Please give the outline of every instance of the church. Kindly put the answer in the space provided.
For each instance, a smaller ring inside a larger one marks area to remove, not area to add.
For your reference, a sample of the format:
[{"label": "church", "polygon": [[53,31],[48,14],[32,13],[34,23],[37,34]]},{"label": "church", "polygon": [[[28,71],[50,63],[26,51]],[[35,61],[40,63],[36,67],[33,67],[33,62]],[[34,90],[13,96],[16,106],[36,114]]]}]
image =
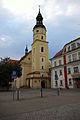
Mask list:
[{"label": "church", "polygon": [[24,87],[31,88],[42,88],[40,87],[46,88],[50,88],[50,72],[49,70],[50,66],[49,61],[48,46],[48,42],[46,40],[46,28],[43,23],[43,18],[40,11],[40,7],[39,10],[38,14],[36,18],[36,24],[33,28],[33,41],[31,45],[32,46],[32,50],[28,52],[27,46],[25,50],[25,55],[21,58],[19,62],[20,62],[22,69],[22,75],[20,79],[20,86],[22,87],[26,86]]}]

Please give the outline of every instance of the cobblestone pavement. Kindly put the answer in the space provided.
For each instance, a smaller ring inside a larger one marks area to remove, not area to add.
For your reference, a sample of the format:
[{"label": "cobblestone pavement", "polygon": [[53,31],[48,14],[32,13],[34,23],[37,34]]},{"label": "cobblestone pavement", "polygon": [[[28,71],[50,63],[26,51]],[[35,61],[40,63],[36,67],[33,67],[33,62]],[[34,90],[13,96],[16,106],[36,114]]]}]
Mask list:
[{"label": "cobblestone pavement", "polygon": [[56,90],[49,89],[45,89],[44,91],[43,98],[40,97],[40,90],[29,90],[25,89],[27,90],[21,90],[20,95],[20,99],[18,102],[16,99],[16,92],[15,95],[15,99],[13,102],[12,96],[12,92],[0,92],[0,120],[80,120],[80,89],[70,90],[64,90],[60,91],[60,96],[57,96],[57,94]]}]

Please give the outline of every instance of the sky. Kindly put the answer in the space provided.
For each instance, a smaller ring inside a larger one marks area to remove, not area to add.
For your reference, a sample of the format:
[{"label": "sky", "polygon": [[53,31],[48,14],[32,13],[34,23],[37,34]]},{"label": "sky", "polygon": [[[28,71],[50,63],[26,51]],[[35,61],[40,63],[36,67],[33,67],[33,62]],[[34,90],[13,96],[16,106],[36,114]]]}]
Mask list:
[{"label": "sky", "polygon": [[43,22],[47,29],[47,41],[49,42],[48,47],[49,45],[49,59],[55,55],[60,49],[62,49],[65,44],[79,37],[80,37],[80,0],[0,0],[0,57],[4,58],[5,57],[9,57],[12,59],[20,59],[25,53],[25,48],[27,44],[29,50],[31,50],[31,45],[33,41],[33,28],[36,23],[36,17],[38,13],[39,9],[39,4],[40,6],[40,10],[43,17]]}]

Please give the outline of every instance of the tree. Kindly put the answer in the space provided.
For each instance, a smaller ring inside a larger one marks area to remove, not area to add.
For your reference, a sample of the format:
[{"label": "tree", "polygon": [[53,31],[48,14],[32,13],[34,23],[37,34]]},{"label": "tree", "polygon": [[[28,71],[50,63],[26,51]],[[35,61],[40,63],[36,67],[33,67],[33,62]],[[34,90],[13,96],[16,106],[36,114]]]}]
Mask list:
[{"label": "tree", "polygon": [[20,63],[17,61],[12,62],[11,63],[10,58],[6,57],[8,58],[3,58],[5,59],[1,58],[0,63],[0,86],[5,87],[9,87],[9,82],[12,82],[13,81],[12,74],[13,71],[17,71],[17,77],[20,77],[22,74],[22,69]]}]

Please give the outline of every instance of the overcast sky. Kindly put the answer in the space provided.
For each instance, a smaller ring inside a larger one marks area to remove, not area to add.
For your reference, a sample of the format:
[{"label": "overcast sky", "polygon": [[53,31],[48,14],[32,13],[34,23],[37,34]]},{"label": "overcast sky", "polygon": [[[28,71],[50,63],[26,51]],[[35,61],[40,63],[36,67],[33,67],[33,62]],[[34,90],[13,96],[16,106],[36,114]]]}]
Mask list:
[{"label": "overcast sky", "polygon": [[36,17],[38,13],[39,5],[41,6],[41,12],[44,19],[43,18],[43,22],[47,29],[47,41],[49,42],[48,47],[49,45],[49,58],[53,57],[59,50],[63,48],[63,47],[66,43],[79,37],[80,37],[80,0],[0,0],[0,57],[7,57],[7,56],[13,59],[20,59],[24,54],[24,50],[27,43],[27,45],[29,50],[31,50],[31,45],[33,41],[33,28],[36,22]]}]

